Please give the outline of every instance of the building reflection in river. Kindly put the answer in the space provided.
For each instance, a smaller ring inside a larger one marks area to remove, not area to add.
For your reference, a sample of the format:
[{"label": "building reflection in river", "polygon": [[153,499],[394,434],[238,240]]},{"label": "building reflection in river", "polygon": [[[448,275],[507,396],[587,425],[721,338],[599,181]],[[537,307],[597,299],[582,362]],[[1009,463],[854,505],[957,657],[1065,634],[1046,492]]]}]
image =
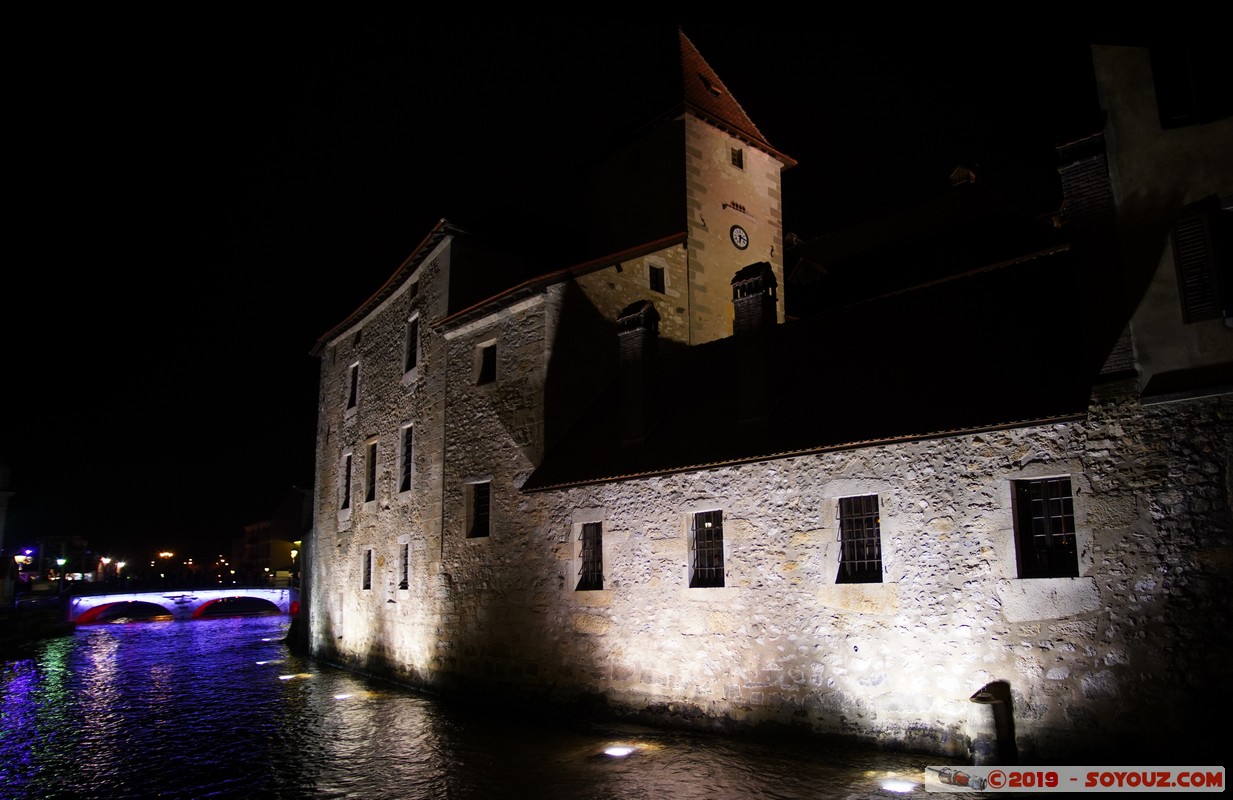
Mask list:
[{"label": "building reflection in river", "polygon": [[283,644],[286,617],[247,618],[91,626],[66,637],[33,643],[2,665],[0,685],[6,725],[0,740],[0,796],[23,800],[52,797],[275,798],[556,798],[805,798],[889,796],[882,782],[896,779],[923,796],[922,769],[938,759],[841,748],[798,739],[732,739],[575,719],[504,717],[495,709],[453,703],[300,658]]}]

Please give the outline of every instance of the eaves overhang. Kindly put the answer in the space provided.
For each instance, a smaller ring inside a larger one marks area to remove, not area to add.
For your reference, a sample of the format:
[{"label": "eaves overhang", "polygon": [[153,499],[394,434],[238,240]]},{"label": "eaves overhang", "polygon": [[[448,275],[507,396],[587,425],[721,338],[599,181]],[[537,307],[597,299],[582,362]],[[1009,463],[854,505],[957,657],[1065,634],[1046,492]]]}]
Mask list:
[{"label": "eaves overhang", "polygon": [[492,313],[524,298],[545,291],[548,287],[568,279],[580,277],[595,271],[658,251],[668,247],[685,243],[688,237],[687,232],[679,232],[669,236],[647,242],[625,250],[609,254],[529,279],[498,294],[453,313],[431,324],[432,329],[449,330]]},{"label": "eaves overhang", "polygon": [[1086,410],[1071,413],[1038,418],[980,425],[915,434],[908,434],[879,438],[847,441],[716,460],[588,477],[539,485],[534,483],[534,474],[521,489],[523,493],[529,494],[640,479],[766,462],[827,453],[977,434],[995,431],[1076,422],[1086,418]]},{"label": "eaves overhang", "polygon": [[370,313],[393,294],[446,237],[466,232],[442,218],[432,229],[380,288],[341,322],[320,336],[310,352],[311,356],[320,357],[329,343],[359,320]]}]

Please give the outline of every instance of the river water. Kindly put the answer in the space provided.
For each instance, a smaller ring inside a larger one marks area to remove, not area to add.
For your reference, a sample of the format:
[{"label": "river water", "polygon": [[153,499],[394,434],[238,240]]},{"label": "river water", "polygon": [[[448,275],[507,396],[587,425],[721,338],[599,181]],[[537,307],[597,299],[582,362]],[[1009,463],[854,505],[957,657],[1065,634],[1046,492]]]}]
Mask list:
[{"label": "river water", "polygon": [[[519,718],[505,719],[293,655],[283,642],[289,620],[281,615],[180,621],[159,621],[83,626],[70,635],[29,644],[0,667],[0,797],[15,800],[65,798],[343,798],[378,800],[533,798],[539,800],[806,798],[925,797],[923,767],[948,763],[945,759],[838,747],[804,738],[729,738],[608,723]],[[615,745],[634,749],[626,756],[604,754]]]}]

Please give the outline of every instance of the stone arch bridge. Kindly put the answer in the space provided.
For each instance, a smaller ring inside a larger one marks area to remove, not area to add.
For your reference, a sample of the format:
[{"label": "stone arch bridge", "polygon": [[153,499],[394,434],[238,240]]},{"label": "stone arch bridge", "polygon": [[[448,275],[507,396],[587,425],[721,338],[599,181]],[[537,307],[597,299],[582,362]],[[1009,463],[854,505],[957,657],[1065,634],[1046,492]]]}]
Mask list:
[{"label": "stone arch bridge", "polygon": [[265,600],[277,608],[280,613],[294,616],[299,611],[299,590],[295,588],[242,588],[232,587],[216,589],[195,589],[86,595],[73,597],[69,609],[69,620],[77,624],[89,624],[97,621],[104,612],[120,604],[131,603],[143,603],[161,606],[176,620],[196,619],[205,616],[210,607],[222,601],[241,598],[251,598]]}]

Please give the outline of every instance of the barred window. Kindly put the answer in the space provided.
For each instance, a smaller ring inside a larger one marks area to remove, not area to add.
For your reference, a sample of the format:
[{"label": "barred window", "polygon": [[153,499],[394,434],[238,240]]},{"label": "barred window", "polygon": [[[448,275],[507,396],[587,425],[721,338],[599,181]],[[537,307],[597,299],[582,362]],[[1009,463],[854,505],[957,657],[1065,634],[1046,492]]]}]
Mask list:
[{"label": "barred window", "polygon": [[490,533],[490,482],[469,484],[468,490],[470,497],[470,517],[467,536],[469,538],[487,537]]},{"label": "barred window", "polygon": [[695,513],[691,544],[691,569],[690,588],[724,587],[724,568],[722,510]]},{"label": "barred window", "polygon": [[367,445],[366,456],[366,465],[365,502],[373,502],[376,498],[377,468],[377,442],[372,442]]},{"label": "barred window", "polygon": [[580,547],[579,554],[579,579],[576,587],[577,591],[603,589],[602,528],[602,523],[583,523],[579,536]]},{"label": "barred window", "polygon": [[403,429],[401,463],[399,483],[399,492],[409,491],[411,487],[413,468],[413,426],[408,426]]},{"label": "barred window", "polygon": [[372,587],[372,583],[373,553],[371,549],[366,549],[363,556],[362,573],[362,590],[370,590]]},{"label": "barred window", "polygon": [[1018,562],[1019,578],[1078,577],[1078,565],[1071,484],[1068,476],[1036,480],[1016,481],[1014,485],[1014,512]]},{"label": "barred window", "polygon": [[409,543],[404,541],[401,545],[400,558],[400,579],[398,588],[404,590],[409,589]]},{"label": "barred window", "polygon": [[344,510],[350,508],[350,503],[352,487],[352,455],[349,453],[345,455],[342,470],[342,479],[340,508]]},{"label": "barred window", "polygon": [[874,495],[841,498],[838,503],[840,562],[836,583],[882,583],[882,555],[880,537],[880,517],[878,497]]}]

